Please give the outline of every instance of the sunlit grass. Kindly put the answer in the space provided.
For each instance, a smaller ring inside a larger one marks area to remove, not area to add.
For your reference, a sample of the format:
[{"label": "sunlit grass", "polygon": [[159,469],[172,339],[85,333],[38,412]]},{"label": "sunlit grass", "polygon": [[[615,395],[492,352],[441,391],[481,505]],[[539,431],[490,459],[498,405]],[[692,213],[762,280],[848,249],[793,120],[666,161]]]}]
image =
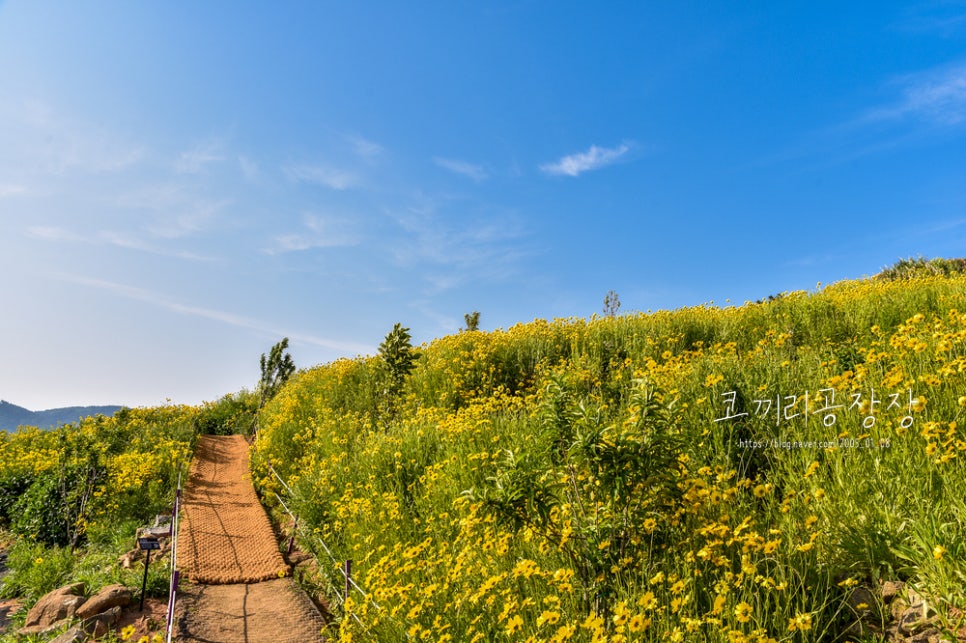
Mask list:
[{"label": "sunlit grass", "polygon": [[[966,361],[966,280],[960,276],[837,283],[812,293],[787,293],[771,302],[581,320],[536,321],[503,330],[454,334],[423,346],[394,416],[379,413],[379,365],[374,359],[344,360],[300,373],[262,413],[254,474],[262,488],[280,490],[263,464],[270,460],[297,492],[293,500],[312,532],[342,559],[353,558],[356,578],[383,610],[356,595],[337,628],[341,640],[565,641],[706,640],[710,641],[833,640],[849,622],[849,587],[888,578],[903,578],[938,599],[937,608],[963,607],[963,500],[965,496],[963,422]],[[747,444],[798,443],[797,448],[749,448]]]}]

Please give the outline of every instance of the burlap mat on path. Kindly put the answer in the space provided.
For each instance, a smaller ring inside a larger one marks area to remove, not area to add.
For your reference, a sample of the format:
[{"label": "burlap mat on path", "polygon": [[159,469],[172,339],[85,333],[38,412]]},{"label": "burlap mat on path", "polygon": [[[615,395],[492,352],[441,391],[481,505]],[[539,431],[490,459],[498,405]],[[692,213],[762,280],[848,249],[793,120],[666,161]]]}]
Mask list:
[{"label": "burlap mat on path", "polygon": [[199,440],[183,498],[183,521],[180,525],[178,547],[179,568],[194,582],[208,584],[254,583],[284,575],[288,569],[279,551],[271,525],[255,493],[248,473],[249,457],[248,444],[242,436],[202,436]]},{"label": "burlap mat on path", "polygon": [[181,607],[178,611],[176,640],[180,643],[313,643],[326,641],[320,632],[325,623],[318,611],[290,577],[246,585],[191,585],[184,588]]}]

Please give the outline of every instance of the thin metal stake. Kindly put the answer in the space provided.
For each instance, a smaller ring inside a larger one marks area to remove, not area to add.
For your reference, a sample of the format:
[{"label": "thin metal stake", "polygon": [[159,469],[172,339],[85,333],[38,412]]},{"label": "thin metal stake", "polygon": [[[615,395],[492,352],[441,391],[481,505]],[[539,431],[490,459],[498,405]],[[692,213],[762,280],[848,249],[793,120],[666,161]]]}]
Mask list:
[{"label": "thin metal stake", "polygon": [[148,570],[150,562],[152,550],[148,549],[146,555],[142,585],[141,599],[140,600],[139,611],[143,612],[144,603],[145,597],[146,585],[148,574]]}]

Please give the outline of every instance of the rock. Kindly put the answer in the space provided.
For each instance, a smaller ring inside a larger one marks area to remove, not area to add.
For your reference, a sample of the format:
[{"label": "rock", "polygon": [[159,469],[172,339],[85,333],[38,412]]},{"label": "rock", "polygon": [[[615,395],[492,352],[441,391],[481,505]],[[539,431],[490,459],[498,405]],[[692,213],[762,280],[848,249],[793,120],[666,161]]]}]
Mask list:
[{"label": "rock", "polygon": [[900,598],[894,598],[890,605],[890,612],[893,620],[896,621],[900,620],[902,616],[909,608],[908,602],[904,598],[898,597]]},{"label": "rock", "polygon": [[74,626],[50,641],[50,643],[82,643],[87,640],[87,635],[80,626]]},{"label": "rock", "polygon": [[126,569],[130,569],[135,562],[143,558],[143,553],[137,548],[126,553],[119,557],[118,561],[122,568]]},{"label": "rock", "polygon": [[900,594],[905,587],[905,583],[898,581],[884,581],[882,584],[880,593],[884,603],[889,604]]},{"label": "rock", "polygon": [[922,607],[918,605],[910,608],[903,612],[898,621],[897,625],[899,633],[905,636],[911,636],[925,631],[932,624],[929,620],[922,617]]},{"label": "rock", "polygon": [[[120,566],[125,569],[129,569],[139,562],[142,564],[146,556],[146,552],[142,550],[135,548],[122,555],[117,559]],[[170,539],[160,539],[160,550],[152,550],[152,554],[151,559],[152,563],[160,560],[166,555],[170,553],[171,547]]]},{"label": "rock", "polygon": [[50,592],[39,600],[28,612],[24,627],[19,631],[23,634],[34,634],[47,631],[62,621],[73,616],[81,605],[85,602],[85,598],[81,595],[84,589],[84,583],[75,583]]},{"label": "rock", "polygon": [[120,620],[122,609],[120,605],[116,605],[103,612],[86,619],[82,624],[82,629],[95,638],[99,638],[111,630],[111,626],[115,624]]},{"label": "rock", "polygon": [[288,556],[289,564],[295,566],[314,560],[314,558],[311,554],[297,550],[292,552],[292,554]]},{"label": "rock", "polygon": [[919,611],[920,615],[923,619],[928,619],[935,615],[935,610],[931,609],[925,599],[921,595],[911,588],[907,588],[907,595],[910,609],[915,609]]},{"label": "rock", "polygon": [[132,593],[130,589],[120,584],[116,584],[103,587],[96,595],[91,597],[81,606],[76,610],[75,614],[76,618],[85,619],[104,612],[116,606],[124,607],[130,604],[132,599]]},{"label": "rock", "polygon": [[907,643],[939,643],[942,634],[936,628],[931,628],[918,633],[907,640]]}]

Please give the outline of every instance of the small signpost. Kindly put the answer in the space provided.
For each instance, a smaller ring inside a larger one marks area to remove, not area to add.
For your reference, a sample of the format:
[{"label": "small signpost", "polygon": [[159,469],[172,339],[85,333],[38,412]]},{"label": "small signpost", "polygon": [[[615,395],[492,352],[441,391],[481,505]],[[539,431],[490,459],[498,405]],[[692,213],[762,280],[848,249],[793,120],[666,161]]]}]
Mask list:
[{"label": "small signpost", "polygon": [[138,546],[140,550],[149,552],[153,550],[160,550],[160,542],[155,538],[148,537],[146,538],[138,538]]},{"label": "small signpost", "polygon": [[152,551],[160,549],[160,543],[156,537],[150,536],[146,537],[138,537],[138,548],[146,552],[146,557],[144,567],[144,571],[142,583],[142,589],[139,608],[139,611],[143,612],[146,588],[146,584]]},{"label": "small signpost", "polygon": [[151,556],[151,552],[157,550],[161,550],[161,544],[158,538],[171,536],[171,517],[158,515],[155,520],[155,526],[151,527],[141,527],[137,529],[136,534],[137,546],[139,550],[146,552],[139,610],[143,612],[143,608],[145,599],[146,585]]}]

